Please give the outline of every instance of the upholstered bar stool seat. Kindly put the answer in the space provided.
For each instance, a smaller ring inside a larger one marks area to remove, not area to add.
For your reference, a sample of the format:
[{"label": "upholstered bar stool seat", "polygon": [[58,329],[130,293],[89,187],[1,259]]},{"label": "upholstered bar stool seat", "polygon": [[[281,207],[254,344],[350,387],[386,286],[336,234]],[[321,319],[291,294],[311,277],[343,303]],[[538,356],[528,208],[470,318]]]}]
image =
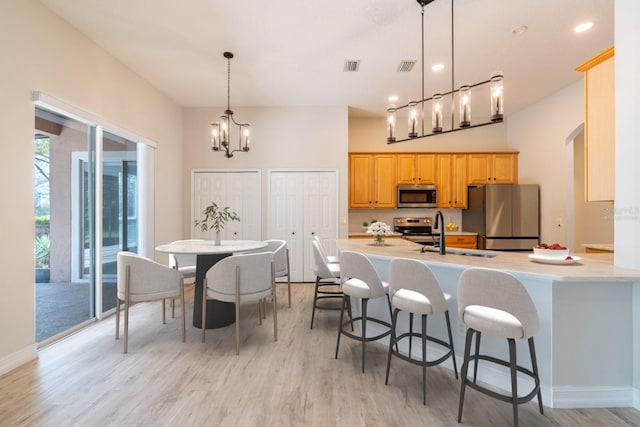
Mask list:
[{"label": "upholstered bar stool seat", "polygon": [[[426,404],[426,368],[440,364],[451,357],[456,378],[458,378],[448,307],[452,295],[442,292],[437,280],[429,267],[417,260],[396,258],[391,261],[389,268],[389,291],[394,309],[393,313],[385,385],[388,384],[392,355],[408,362],[422,367],[423,393],[423,404]],[[427,334],[427,317],[445,313],[448,338],[448,342]],[[397,319],[400,312],[409,312],[409,332],[397,335]],[[444,348],[447,352],[435,359],[427,360],[427,340]],[[413,338],[420,338],[422,346],[422,353],[420,359],[412,357],[411,351]],[[421,316],[422,329],[420,333],[413,333],[413,319],[414,313]],[[398,352],[398,343],[404,340],[408,340],[409,346],[409,355]]]},{"label": "upholstered bar stool seat", "polygon": [[[477,268],[470,268],[463,272],[458,281],[458,315],[468,329],[466,337],[464,359],[461,371],[462,379],[459,406],[458,422],[461,422],[465,391],[467,386],[500,400],[512,404],[514,422],[514,426],[518,426],[518,405],[537,397],[540,413],[543,414],[543,409],[533,336],[539,331],[539,320],[535,306],[527,291],[519,280],[511,274],[501,271]],[[481,360],[510,368],[511,382],[511,395],[506,395],[487,388],[477,383],[477,372]],[[509,350],[509,360],[505,361],[492,356],[480,354],[480,345],[482,333],[507,339]],[[526,339],[528,343],[532,369],[531,370],[517,364],[515,339]],[[534,383],[533,387],[525,396],[518,396],[518,373],[528,376]],[[474,372],[472,381],[467,376],[470,361],[474,361]],[[475,335],[475,353],[471,355],[471,346]]]}]

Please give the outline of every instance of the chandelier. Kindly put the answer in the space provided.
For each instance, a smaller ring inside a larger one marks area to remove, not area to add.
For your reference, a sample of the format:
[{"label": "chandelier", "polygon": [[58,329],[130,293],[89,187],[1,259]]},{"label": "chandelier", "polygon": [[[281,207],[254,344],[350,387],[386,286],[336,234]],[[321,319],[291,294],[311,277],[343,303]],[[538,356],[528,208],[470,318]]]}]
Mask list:
[{"label": "chandelier", "polygon": [[[230,52],[224,52],[223,56],[228,60],[228,71],[227,75],[228,79],[227,104],[227,108],[220,117],[220,122],[214,122],[211,124],[212,128],[211,135],[212,151],[223,151],[227,158],[233,157],[233,153],[237,151],[249,151],[250,134],[249,123],[237,123],[233,116],[233,112],[230,108],[230,60],[235,56]],[[230,127],[233,122],[238,128],[238,148],[234,149],[230,149]]]},{"label": "chandelier", "polygon": [[[410,100],[407,104],[398,107],[392,103],[387,109],[387,143],[394,143],[477,127],[503,122],[504,106],[503,79],[502,71],[493,73],[488,80],[472,84],[464,83],[456,89],[454,85],[454,0],[451,0],[451,91],[434,93],[431,97],[425,98],[424,47],[424,7],[436,0],[416,0],[421,6],[422,25],[421,30],[422,39],[421,45],[422,89],[420,101]],[[489,92],[489,114],[486,121],[473,122],[471,115],[471,99],[472,91],[488,85]],[[397,116],[405,110],[407,111],[407,138],[396,140],[397,124]],[[449,127],[444,127],[443,112],[448,104],[451,108],[451,122]],[[430,130],[425,131],[425,109],[431,106],[431,125]]]}]

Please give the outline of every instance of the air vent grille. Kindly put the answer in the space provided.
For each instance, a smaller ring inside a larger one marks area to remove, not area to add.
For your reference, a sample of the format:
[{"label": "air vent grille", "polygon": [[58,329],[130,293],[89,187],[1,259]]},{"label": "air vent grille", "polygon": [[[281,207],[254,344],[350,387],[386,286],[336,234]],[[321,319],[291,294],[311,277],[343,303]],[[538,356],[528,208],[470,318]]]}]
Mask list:
[{"label": "air vent grille", "polygon": [[344,65],[343,71],[346,72],[355,72],[359,71],[360,60],[345,60]]},{"label": "air vent grille", "polygon": [[410,72],[414,66],[417,62],[416,60],[402,60],[399,65],[397,69],[397,72]]}]

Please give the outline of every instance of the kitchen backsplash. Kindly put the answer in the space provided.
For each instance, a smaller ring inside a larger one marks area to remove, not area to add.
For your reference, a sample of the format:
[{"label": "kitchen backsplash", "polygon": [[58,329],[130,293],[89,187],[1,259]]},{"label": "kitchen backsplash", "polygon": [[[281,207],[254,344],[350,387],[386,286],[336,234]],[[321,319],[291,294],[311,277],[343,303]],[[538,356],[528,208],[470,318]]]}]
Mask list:
[{"label": "kitchen backsplash", "polygon": [[[418,209],[406,208],[400,209],[349,209],[349,233],[359,233],[363,232],[363,228],[362,223],[365,221],[369,223],[374,219],[387,224],[393,227],[393,218],[398,217],[431,217],[435,219],[438,209],[430,209],[420,208]],[[451,222],[458,224],[460,231],[464,231],[461,222],[461,209],[441,209],[445,220],[445,225]]]}]

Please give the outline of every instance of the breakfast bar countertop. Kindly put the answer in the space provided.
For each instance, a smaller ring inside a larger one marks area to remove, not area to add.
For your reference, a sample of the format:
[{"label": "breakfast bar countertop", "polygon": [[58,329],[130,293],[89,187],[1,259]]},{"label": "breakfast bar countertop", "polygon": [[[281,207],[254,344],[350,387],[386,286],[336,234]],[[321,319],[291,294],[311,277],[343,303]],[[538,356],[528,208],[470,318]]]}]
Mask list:
[{"label": "breakfast bar countertop", "polygon": [[[434,263],[452,264],[464,266],[490,268],[516,272],[550,276],[563,280],[603,280],[637,280],[640,276],[640,270],[617,267],[613,265],[613,254],[604,253],[592,254],[580,253],[577,262],[571,264],[561,265],[547,264],[535,262],[528,256],[534,252],[495,252],[496,256],[491,258],[478,256],[472,256],[449,253],[441,255],[436,252],[421,252],[422,245],[402,239],[387,239],[383,246],[377,246],[372,241],[361,239],[339,239],[337,243],[340,250],[356,251],[372,255],[392,257],[402,257],[416,259]],[[490,253],[494,251],[467,250],[463,252],[478,253]]]}]

